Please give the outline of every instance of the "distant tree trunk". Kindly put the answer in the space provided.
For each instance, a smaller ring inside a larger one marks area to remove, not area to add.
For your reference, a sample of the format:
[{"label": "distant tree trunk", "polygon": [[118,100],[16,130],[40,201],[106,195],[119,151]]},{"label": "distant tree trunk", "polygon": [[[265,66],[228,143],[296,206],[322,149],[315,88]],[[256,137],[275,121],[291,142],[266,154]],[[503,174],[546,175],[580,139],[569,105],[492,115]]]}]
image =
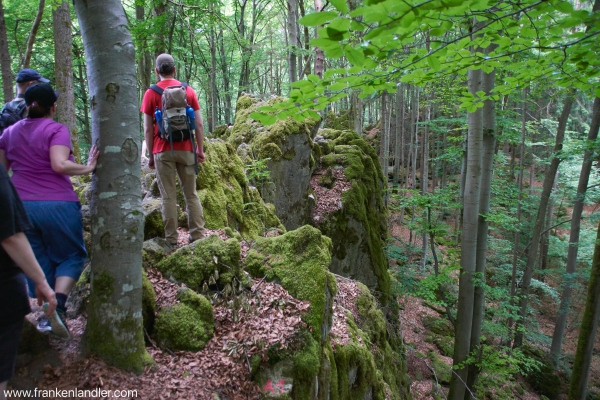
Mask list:
[{"label": "distant tree trunk", "polygon": [[[527,112],[527,102],[528,88],[523,89],[522,113],[521,146],[519,174],[517,178],[518,194],[516,219],[517,217],[517,226],[514,234],[512,266],[510,293],[511,301],[516,301],[517,281],[517,267],[519,251],[520,232],[521,216],[522,212],[521,205],[523,193],[523,164],[526,132]],[[512,328],[513,322],[513,318],[509,317],[507,324],[509,328]],[[512,177],[513,170],[511,166],[511,175]],[[513,156],[515,146],[513,146]]]},{"label": "distant tree trunk", "polygon": [[400,186],[400,170],[403,166],[403,139],[404,117],[404,84],[400,84],[396,96],[395,138],[394,160],[393,181],[396,185]]},{"label": "distant tree trunk", "polygon": [[4,102],[7,102],[14,98],[15,94],[14,81],[14,77],[11,66],[11,59],[9,51],[6,26],[2,1],[0,0],[0,61],[2,74],[3,90],[3,98]]},{"label": "distant tree trunk", "polygon": [[[232,100],[230,90],[230,74],[224,44],[223,30],[221,27],[219,38],[219,56],[222,79],[223,79],[224,97],[224,103],[225,121],[227,124],[232,123]],[[272,92],[272,81],[271,83],[271,94]],[[271,69],[272,67],[272,61],[271,63]]]},{"label": "distant tree trunk", "polygon": [[[152,55],[148,49],[148,44],[145,39],[143,45],[139,48],[138,61],[138,72],[142,93],[148,88],[150,87],[154,70],[152,59]],[[144,21],[145,17],[145,11],[144,6],[136,5],[136,19],[140,22]]]},{"label": "distant tree trunk", "polygon": [[539,262],[541,272],[538,279],[543,282],[545,277],[544,270],[548,269],[548,261],[549,243],[551,232],[551,228],[554,222],[553,220],[554,212],[555,200],[553,195],[557,190],[559,174],[559,171],[557,171],[548,207],[546,217],[546,222],[540,245],[540,264]]},{"label": "distant tree trunk", "polygon": [[[382,92],[381,100],[382,116],[381,120],[380,137],[380,144],[379,155],[381,167],[384,175],[384,180],[387,180],[387,176],[389,165],[389,161],[388,157],[389,153],[389,145],[386,149],[386,143],[389,144],[389,133],[386,128],[387,126],[387,122],[386,118],[387,114],[387,91]],[[384,186],[387,186],[385,182],[384,181]]]},{"label": "distant tree trunk", "polygon": [[21,68],[29,68],[31,59],[33,52],[33,48],[35,40],[36,40],[37,32],[41,23],[42,18],[45,4],[45,0],[40,0],[37,12],[30,32],[27,39],[25,53],[21,62]]},{"label": "distant tree trunk", "polygon": [[573,367],[568,395],[568,400],[585,400],[589,375],[593,354],[595,338],[600,318],[600,226],[599,224],[591,272],[589,281],[585,311],[579,331],[577,346]]},{"label": "distant tree trunk", "polygon": [[[463,364],[462,368],[455,370],[451,377],[449,399],[454,400],[461,400],[465,397],[468,368],[464,364],[471,350],[470,351],[474,306],[474,274],[476,270],[478,232],[480,205],[480,193],[482,169],[483,129],[483,111],[480,107],[474,112],[468,114],[468,143],[466,177],[463,204],[463,233],[461,237],[461,271],[459,281],[459,289],[455,330],[455,340],[453,360],[453,366]],[[469,92],[476,96],[482,85],[482,70],[468,70],[468,82]]]},{"label": "distant tree trunk", "polygon": [[[314,73],[320,77],[318,78],[323,78],[324,66],[324,54],[323,50],[318,47],[315,47],[315,54]],[[323,6],[321,0],[314,0],[315,12],[320,12]]]},{"label": "distant tree trunk", "polygon": [[[153,49],[154,53],[154,57],[156,57],[160,54],[166,52],[168,46],[166,38],[166,34],[168,27],[166,24],[162,24],[156,27],[157,29],[153,43],[154,43]],[[160,17],[166,13],[167,5],[167,0],[155,0],[152,2],[153,6],[152,13],[155,18]]]},{"label": "distant tree trunk", "polygon": [[56,90],[61,94],[57,101],[57,121],[67,126],[71,135],[71,141],[75,160],[80,163],[80,154],[74,97],[72,38],[72,34],[70,12],[70,6],[68,1],[63,1],[61,5],[53,10],[53,20],[55,51],[55,60],[60,60],[55,65]]},{"label": "distant tree trunk", "polygon": [[287,9],[288,13],[287,18],[287,24],[289,39],[289,66],[288,64],[289,72],[289,82],[292,83],[298,80],[297,63],[297,58],[296,51],[298,40],[297,21],[298,5],[297,0],[287,0]]},{"label": "distant tree trunk", "polygon": [[145,365],[153,361],[145,349],[142,325],[142,259],[143,223],[141,209],[140,158],[140,136],[138,128],[138,102],[136,85],[135,54],[125,12],[119,0],[89,1],[75,0],[74,4],[81,30],[87,61],[90,95],[92,102],[93,138],[100,151],[98,167],[92,179],[91,220],[92,239],[91,248],[91,292],[89,300],[88,318],[83,340],[85,353],[98,355],[108,364],[141,373]]},{"label": "distant tree trunk", "polygon": [[[481,357],[480,341],[483,322],[485,314],[485,277],[489,221],[484,217],[490,213],[490,203],[494,164],[494,154],[496,138],[495,104],[493,100],[485,100],[482,111],[483,139],[482,169],[477,235],[476,271],[474,293],[473,318],[470,342],[470,352],[476,351],[477,360],[480,361]],[[483,73],[482,90],[489,96],[494,88],[495,78],[495,69],[489,73]],[[481,369],[476,364],[470,364],[468,370],[467,387],[474,388]],[[471,399],[471,393],[465,393],[465,399]],[[487,48],[486,54],[493,49]]]},{"label": "distant tree trunk", "polygon": [[[442,161],[442,172],[440,188],[442,189],[446,188],[447,184],[447,178],[448,170],[447,165],[448,165],[446,160],[445,157]],[[447,132],[444,128],[442,140],[442,147],[441,154],[444,154],[447,147]]]},{"label": "distant tree trunk", "polygon": [[418,156],[418,133],[419,111],[419,87],[415,85],[414,90],[413,115],[412,125],[413,145],[412,158],[411,162],[412,166],[412,188],[415,189],[417,188],[416,179],[416,175]]},{"label": "distant tree trunk", "polygon": [[536,220],[532,234],[531,243],[528,253],[527,265],[523,276],[521,289],[519,318],[515,332],[514,347],[520,347],[523,342],[524,332],[518,327],[524,323],[527,313],[529,291],[534,268],[536,264],[542,230],[545,225],[545,218],[548,204],[554,181],[555,175],[562,158],[561,152],[568,118],[574,98],[575,93],[573,90],[565,99],[557,130],[554,152],[551,163],[546,172]]},{"label": "distant tree trunk", "polygon": [[[585,150],[578,184],[577,193],[573,208],[565,277],[564,276],[563,290],[552,341],[551,352],[552,359],[557,363],[560,353],[565,329],[569,312],[573,288],[573,274],[575,273],[579,243],[579,238],[581,226],[581,218],[585,201],[586,193],[593,161],[594,152],[590,150]],[[592,143],[597,140],[600,122],[600,98],[596,97],[593,105],[592,120],[588,135],[588,142]]]},{"label": "distant tree trunk", "polygon": [[[308,75],[310,72],[310,47],[309,42],[310,40],[309,29],[307,26],[303,26],[304,44],[305,55],[304,58],[304,65],[299,71],[300,75],[298,76],[300,81],[304,75]],[[299,0],[298,3],[299,4],[300,16],[303,17],[305,16],[305,11],[304,0]],[[301,57],[299,57],[299,58],[301,62]]]},{"label": "distant tree trunk", "polygon": [[217,105],[218,107],[217,94],[216,71],[217,67],[216,60],[216,43],[215,38],[216,34],[213,26],[210,30],[209,47],[211,59],[210,78],[210,98],[211,104],[210,113],[209,124],[208,128],[209,132],[213,132],[217,124]]}]

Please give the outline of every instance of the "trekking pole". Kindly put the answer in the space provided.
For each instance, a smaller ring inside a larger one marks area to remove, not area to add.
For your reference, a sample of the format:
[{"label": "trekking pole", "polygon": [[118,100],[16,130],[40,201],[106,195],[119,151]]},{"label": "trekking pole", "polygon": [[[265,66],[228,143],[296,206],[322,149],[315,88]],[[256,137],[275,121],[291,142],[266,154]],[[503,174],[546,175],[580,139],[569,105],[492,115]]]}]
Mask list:
[{"label": "trekking pole", "polygon": [[191,133],[191,137],[192,145],[194,156],[195,164],[194,162],[195,172],[197,176],[198,174],[198,162],[196,153],[195,134],[195,115],[194,111],[192,107],[188,105],[186,108],[186,113],[188,125]]}]

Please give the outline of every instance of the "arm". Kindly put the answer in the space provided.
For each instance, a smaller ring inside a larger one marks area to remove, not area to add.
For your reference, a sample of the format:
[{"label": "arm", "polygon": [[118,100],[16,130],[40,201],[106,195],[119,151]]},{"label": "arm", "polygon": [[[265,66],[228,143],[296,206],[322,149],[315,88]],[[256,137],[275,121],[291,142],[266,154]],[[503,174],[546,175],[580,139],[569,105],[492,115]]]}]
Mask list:
[{"label": "arm", "polygon": [[153,148],[154,136],[154,127],[153,116],[144,113],[144,135],[149,155],[149,166],[151,169],[155,169],[154,162]]},{"label": "arm", "polygon": [[198,158],[198,162],[201,163],[205,161],[205,155],[203,149],[204,131],[203,122],[200,110],[195,110],[194,115],[195,113],[195,121],[196,127],[195,131],[197,147],[196,152]]},{"label": "arm", "polygon": [[43,300],[48,302],[49,306],[46,312],[49,315],[54,312],[57,303],[54,291],[50,287],[47,282],[44,273],[38,263],[30,245],[24,233],[20,232],[1,241],[0,244],[15,263],[24,271],[27,276],[35,282],[36,286],[36,294],[38,301],[38,305],[42,305]]},{"label": "arm", "polygon": [[51,167],[56,173],[68,175],[72,176],[77,175],[84,175],[92,172],[96,169],[97,160],[99,152],[96,146],[91,147],[87,165],[81,165],[69,160],[70,148],[63,145],[54,145],[50,147],[50,155]]},{"label": "arm", "polygon": [[7,171],[10,169],[10,166],[5,154],[5,150],[4,149],[0,149],[0,163],[2,163],[5,167]]}]

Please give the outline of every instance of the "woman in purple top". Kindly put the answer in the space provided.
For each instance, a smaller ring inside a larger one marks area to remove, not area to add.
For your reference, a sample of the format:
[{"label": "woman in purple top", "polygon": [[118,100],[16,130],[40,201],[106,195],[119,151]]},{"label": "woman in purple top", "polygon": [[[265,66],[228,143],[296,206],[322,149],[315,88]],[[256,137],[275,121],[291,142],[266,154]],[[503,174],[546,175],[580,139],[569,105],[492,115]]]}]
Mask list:
[{"label": "woman in purple top", "polygon": [[[25,100],[28,107],[27,117],[6,129],[0,137],[0,162],[13,171],[12,181],[24,204],[27,213],[33,227],[25,232],[49,284],[55,291],[58,304],[57,310],[64,321],[65,305],[67,297],[82,272],[87,255],[84,243],[81,209],[78,197],[74,191],[69,176],[89,174],[95,170],[98,154],[98,149],[94,145],[90,150],[87,166],[74,163],[72,152],[70,135],[67,127],[53,120],[56,112],[56,102],[58,95],[49,85],[39,84],[26,89]],[[47,319],[41,319],[37,329],[44,331],[52,331]],[[35,285],[28,280],[30,294],[33,298]]]}]

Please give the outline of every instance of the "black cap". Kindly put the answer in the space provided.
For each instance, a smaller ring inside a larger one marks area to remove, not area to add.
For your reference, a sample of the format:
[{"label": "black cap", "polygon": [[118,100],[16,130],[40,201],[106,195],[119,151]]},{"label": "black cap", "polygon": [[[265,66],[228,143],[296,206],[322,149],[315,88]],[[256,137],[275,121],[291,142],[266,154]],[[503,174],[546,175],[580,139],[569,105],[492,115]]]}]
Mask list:
[{"label": "black cap", "polygon": [[38,104],[43,107],[51,107],[55,103],[58,98],[58,93],[54,91],[50,85],[42,84],[38,84],[30,87],[25,91],[25,101],[27,106],[31,106],[34,102]]},{"label": "black cap", "polygon": [[45,83],[51,82],[47,79],[42,77],[36,70],[30,69],[23,69],[17,74],[16,81],[17,83],[21,83],[33,81],[39,81]]}]

